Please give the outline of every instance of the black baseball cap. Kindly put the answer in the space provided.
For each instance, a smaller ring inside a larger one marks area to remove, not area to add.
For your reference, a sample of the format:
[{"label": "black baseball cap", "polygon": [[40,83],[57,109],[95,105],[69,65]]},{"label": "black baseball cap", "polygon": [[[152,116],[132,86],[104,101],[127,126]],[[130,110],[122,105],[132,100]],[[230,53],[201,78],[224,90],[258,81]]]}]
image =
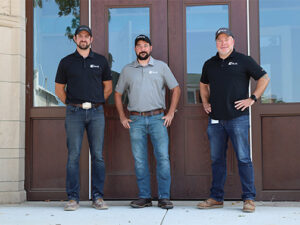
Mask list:
[{"label": "black baseball cap", "polygon": [[231,31],[227,28],[219,28],[216,33],[215,35],[215,39],[217,39],[219,35],[223,33],[224,34],[225,34],[234,38],[234,37]]},{"label": "black baseball cap", "polygon": [[84,25],[80,25],[76,30],[75,32],[75,36],[81,32],[82,31],[87,31],[88,32],[90,36],[92,36],[92,32],[90,28],[88,26]]},{"label": "black baseball cap", "polygon": [[151,39],[150,41],[149,37],[145,36],[147,35],[141,34],[137,36],[135,40],[135,46],[136,46],[138,41],[142,40],[150,44],[151,46],[152,44],[151,43]]}]

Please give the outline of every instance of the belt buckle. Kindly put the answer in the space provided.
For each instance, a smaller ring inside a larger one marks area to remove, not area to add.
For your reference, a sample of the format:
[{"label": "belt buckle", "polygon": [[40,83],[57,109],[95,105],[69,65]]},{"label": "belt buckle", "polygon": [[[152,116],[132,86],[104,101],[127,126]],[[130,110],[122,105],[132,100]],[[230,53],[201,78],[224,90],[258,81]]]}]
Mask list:
[{"label": "belt buckle", "polygon": [[82,108],[85,109],[90,109],[92,106],[91,102],[85,102],[83,103],[82,104]]}]

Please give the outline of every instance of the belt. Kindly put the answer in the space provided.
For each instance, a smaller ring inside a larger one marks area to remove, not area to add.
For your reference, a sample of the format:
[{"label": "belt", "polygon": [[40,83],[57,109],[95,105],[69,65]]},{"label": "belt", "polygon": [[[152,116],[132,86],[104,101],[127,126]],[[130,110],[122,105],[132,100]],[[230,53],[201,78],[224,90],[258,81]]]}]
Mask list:
[{"label": "belt", "polygon": [[142,112],[132,111],[131,110],[130,115],[134,115],[145,116],[151,116],[160,114],[164,112],[164,110],[162,109],[154,109],[156,110]]},{"label": "belt", "polygon": [[86,102],[81,104],[75,104],[71,103],[67,104],[69,105],[82,108],[85,109],[96,108],[100,106],[100,105],[104,105],[104,103],[97,103],[93,104],[93,103]]}]

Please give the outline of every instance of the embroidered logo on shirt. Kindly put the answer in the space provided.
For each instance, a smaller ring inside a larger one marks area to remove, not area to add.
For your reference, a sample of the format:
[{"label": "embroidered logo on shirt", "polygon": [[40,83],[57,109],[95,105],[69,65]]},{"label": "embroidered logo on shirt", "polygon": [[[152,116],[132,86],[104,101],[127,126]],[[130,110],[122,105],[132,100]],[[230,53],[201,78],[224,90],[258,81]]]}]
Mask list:
[{"label": "embroidered logo on shirt", "polygon": [[99,65],[96,65],[92,64],[91,63],[90,68],[99,68]]},{"label": "embroidered logo on shirt", "polygon": [[228,65],[238,65],[238,63],[236,62],[229,62]]},{"label": "embroidered logo on shirt", "polygon": [[151,71],[150,69],[149,74],[158,74],[158,72],[156,71]]}]

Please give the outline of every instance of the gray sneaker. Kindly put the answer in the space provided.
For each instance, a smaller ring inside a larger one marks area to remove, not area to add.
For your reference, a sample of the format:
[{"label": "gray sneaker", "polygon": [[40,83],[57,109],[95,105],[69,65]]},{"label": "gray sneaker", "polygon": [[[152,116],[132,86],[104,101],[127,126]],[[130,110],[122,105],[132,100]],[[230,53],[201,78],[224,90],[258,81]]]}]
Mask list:
[{"label": "gray sneaker", "polygon": [[64,208],[65,211],[74,211],[78,209],[79,207],[79,203],[77,201],[73,200],[69,200],[66,204]]},{"label": "gray sneaker", "polygon": [[92,206],[93,207],[96,209],[101,210],[109,209],[108,208],[108,207],[104,200],[101,198],[99,198],[95,201],[93,201]]}]

